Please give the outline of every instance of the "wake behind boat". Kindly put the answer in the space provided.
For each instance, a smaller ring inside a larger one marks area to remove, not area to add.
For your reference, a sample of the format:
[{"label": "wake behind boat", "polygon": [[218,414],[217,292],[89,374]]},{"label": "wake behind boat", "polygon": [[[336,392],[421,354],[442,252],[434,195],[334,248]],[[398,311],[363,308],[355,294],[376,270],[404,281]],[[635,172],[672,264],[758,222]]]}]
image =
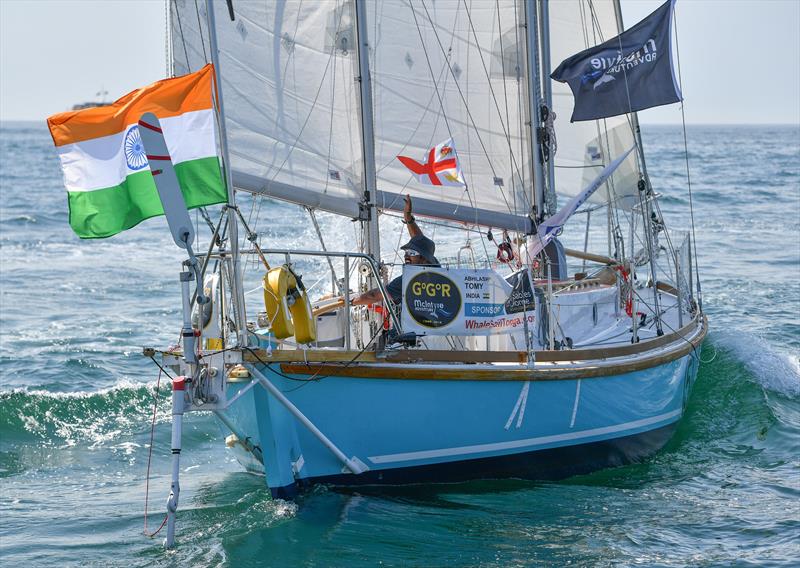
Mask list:
[{"label": "wake behind boat", "polygon": [[[635,110],[681,100],[671,64],[671,1],[624,33],[618,2],[593,0],[466,3],[343,0],[333,3],[213,3],[204,6],[170,3],[173,75],[105,107],[50,117],[50,126],[64,166],[72,225],[81,237],[106,237],[164,211],[176,244],[188,252],[181,278],[184,320],[181,346],[161,351],[162,364],[173,372],[173,486],[169,501],[168,546],[174,543],[182,417],[188,411],[214,411],[243,467],[264,474],[274,497],[289,498],[310,484],[361,485],[441,482],[503,477],[554,479],[645,459],[666,444],[683,413],[698,368],[698,348],[707,332],[691,235],[669,233],[650,183]],[[257,222],[266,196],[305,207],[321,246],[304,250],[281,249]],[[607,243],[602,253],[564,248],[559,238],[572,217],[585,215],[586,245],[592,218],[602,214]],[[357,221],[353,246],[332,245],[315,218],[318,210]],[[438,260],[416,221],[416,214],[463,244],[455,257]],[[405,234],[395,246],[380,238],[379,221],[401,213],[408,230],[405,265],[396,263]],[[201,252],[187,208],[201,208],[210,235]],[[237,206],[234,189],[257,196],[248,215]],[[567,256],[581,260],[581,271],[570,274]],[[215,220],[204,207],[226,201]],[[107,155],[115,155],[126,174],[108,166]],[[561,124],[574,102],[573,122]],[[246,290],[258,290],[258,301],[246,297]]]}]

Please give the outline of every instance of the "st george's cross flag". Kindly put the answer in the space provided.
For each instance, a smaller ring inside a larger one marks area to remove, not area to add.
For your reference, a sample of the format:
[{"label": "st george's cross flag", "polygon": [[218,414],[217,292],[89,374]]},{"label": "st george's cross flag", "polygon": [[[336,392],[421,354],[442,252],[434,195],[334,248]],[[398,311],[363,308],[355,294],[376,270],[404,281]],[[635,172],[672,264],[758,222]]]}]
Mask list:
[{"label": "st george's cross flag", "polygon": [[144,113],[151,112],[158,117],[169,152],[187,207],[192,208],[226,202],[227,193],[221,174],[217,151],[212,94],[214,71],[211,64],[194,73],[160,81],[131,92],[110,105],[57,114],[48,118],[47,122],[60,159],[68,197],[70,225],[80,238],[108,237],[130,228],[144,220],[164,213],[149,164],[137,123]]},{"label": "st george's cross flag", "polygon": [[431,148],[427,153],[426,161],[422,163],[405,156],[397,156],[398,160],[416,176],[419,182],[426,185],[449,186],[462,187],[466,185],[459,165],[455,147],[451,138]]}]

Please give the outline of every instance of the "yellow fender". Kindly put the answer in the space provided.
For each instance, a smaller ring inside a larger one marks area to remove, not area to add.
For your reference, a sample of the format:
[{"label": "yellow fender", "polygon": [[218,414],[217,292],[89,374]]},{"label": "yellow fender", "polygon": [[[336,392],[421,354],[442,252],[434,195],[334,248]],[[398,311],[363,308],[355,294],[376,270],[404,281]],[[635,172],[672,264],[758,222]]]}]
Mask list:
[{"label": "yellow fender", "polygon": [[282,339],[294,336],[298,343],[308,343],[316,341],[316,319],[312,313],[310,301],[302,284],[287,265],[271,269],[264,278],[264,297],[266,312],[276,339]]},{"label": "yellow fender", "polygon": [[281,266],[270,270],[264,277],[263,282],[265,307],[268,319],[271,323],[271,328],[277,340],[293,336],[295,332],[288,304],[288,290],[296,288],[296,280],[286,266]]},{"label": "yellow fender", "polygon": [[300,296],[290,308],[291,314],[295,329],[295,337],[297,342],[302,344],[316,341],[316,317],[313,316],[310,302],[307,295],[306,290],[301,290]]}]

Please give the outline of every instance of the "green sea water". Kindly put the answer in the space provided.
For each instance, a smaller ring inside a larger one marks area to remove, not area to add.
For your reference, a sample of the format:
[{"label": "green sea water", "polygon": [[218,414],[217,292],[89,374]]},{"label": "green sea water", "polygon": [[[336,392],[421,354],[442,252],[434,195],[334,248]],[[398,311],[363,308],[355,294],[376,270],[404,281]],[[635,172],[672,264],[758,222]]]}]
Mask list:
[{"label": "green sea water", "polygon": [[[0,129],[0,494],[0,565],[50,566],[800,566],[800,130],[796,127],[690,127],[689,138],[700,269],[711,332],[702,350],[702,363],[685,417],[667,448],[646,462],[551,483],[510,480],[346,491],[317,487],[294,502],[272,501],[262,478],[245,473],[224,447],[222,432],[208,415],[186,416],[177,550],[164,551],[160,539],[143,536],[144,495],[157,369],[140,354],[142,345],[166,346],[174,342],[180,325],[179,252],[172,243],[163,219],[152,219],[131,231],[104,241],[79,241],[70,231],[58,163],[45,129],[38,125],[4,123]],[[678,127],[649,127],[644,132],[651,174],[671,229],[688,228],[682,132]],[[163,381],[158,391],[150,486],[149,531],[160,525],[169,484],[169,401]],[[261,206],[273,219],[262,242],[300,247],[315,239],[303,213],[292,206],[267,202]],[[350,222],[322,215],[323,229],[333,242],[346,242],[353,231]],[[442,233],[436,239],[445,254],[464,243]],[[384,238],[393,243],[399,227],[387,222]],[[580,228],[566,239],[583,240]]]}]

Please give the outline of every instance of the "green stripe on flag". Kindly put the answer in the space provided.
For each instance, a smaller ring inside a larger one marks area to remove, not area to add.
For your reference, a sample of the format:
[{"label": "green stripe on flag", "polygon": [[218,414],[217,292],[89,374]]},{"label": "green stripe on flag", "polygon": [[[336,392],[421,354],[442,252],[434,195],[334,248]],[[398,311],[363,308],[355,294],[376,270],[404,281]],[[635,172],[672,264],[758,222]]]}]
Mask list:
[{"label": "green stripe on flag", "polygon": [[[80,192],[68,192],[69,214],[70,225],[80,238],[102,238],[111,236],[128,229],[149,218],[163,214],[163,208],[151,172],[147,170],[129,175],[121,185],[97,190]],[[188,209],[220,203],[227,202],[227,193],[222,181],[217,156],[187,161],[175,165],[175,171]]]}]

